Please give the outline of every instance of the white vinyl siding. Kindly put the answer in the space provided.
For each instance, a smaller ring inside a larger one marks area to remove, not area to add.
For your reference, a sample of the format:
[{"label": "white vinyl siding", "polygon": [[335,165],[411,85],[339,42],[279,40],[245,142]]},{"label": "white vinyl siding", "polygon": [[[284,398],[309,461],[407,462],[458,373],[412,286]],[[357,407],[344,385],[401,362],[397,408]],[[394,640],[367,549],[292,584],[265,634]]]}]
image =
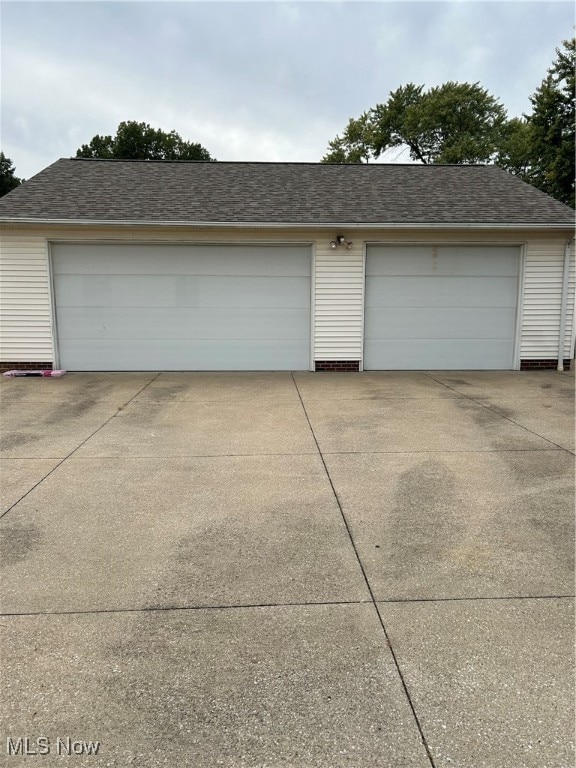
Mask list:
[{"label": "white vinyl siding", "polygon": [[[568,233],[480,231],[408,231],[345,229],[341,232],[355,244],[349,252],[344,248],[330,249],[329,242],[337,234],[336,229],[213,229],[206,228],[186,229],[117,227],[35,228],[4,226],[0,244],[1,288],[1,359],[5,361],[53,361],[47,241],[95,242],[254,243],[314,244],[315,266],[313,277],[313,311],[315,319],[312,343],[315,360],[362,360],[364,285],[363,243],[401,244],[525,244],[525,274],[519,359],[557,359],[564,249]],[[565,341],[565,357],[570,356],[574,327],[574,257],[572,263]]]},{"label": "white vinyl siding", "polygon": [[344,247],[332,249],[329,244],[331,237],[316,242],[315,275],[315,336],[314,340],[315,360],[324,361],[342,360],[357,361],[362,360],[363,330],[363,306],[364,284],[362,242],[354,237],[353,246],[349,251]]},{"label": "white vinyl siding", "polygon": [[[527,242],[524,284],[524,299],[520,358],[526,360],[549,359],[557,359],[558,355],[560,318],[565,245],[562,241],[535,240]],[[567,316],[564,344],[564,358],[568,358],[572,355],[571,346],[573,335],[575,286],[574,247],[571,254]]]},{"label": "white vinyl siding", "polygon": [[52,316],[46,238],[29,234],[5,231],[0,237],[0,360],[15,362],[49,362],[53,361]]}]

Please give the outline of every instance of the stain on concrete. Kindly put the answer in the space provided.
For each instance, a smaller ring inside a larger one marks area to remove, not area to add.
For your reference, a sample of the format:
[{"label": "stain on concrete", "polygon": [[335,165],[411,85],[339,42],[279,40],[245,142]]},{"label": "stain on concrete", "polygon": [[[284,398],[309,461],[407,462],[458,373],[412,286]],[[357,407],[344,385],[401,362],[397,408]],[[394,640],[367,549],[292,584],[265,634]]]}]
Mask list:
[{"label": "stain on concrete", "polygon": [[[184,621],[177,621],[172,613],[167,622],[151,622],[147,616],[138,618],[130,622],[123,637],[115,643],[108,643],[104,648],[104,656],[111,661],[101,676],[101,689],[114,708],[120,705],[134,713],[140,756],[142,749],[158,752],[158,746],[146,743],[154,733],[158,743],[166,741],[167,748],[162,750],[162,761],[172,762],[167,756],[174,750],[181,754],[191,737],[189,721],[198,708],[202,711],[202,704],[195,701],[193,692],[187,682],[188,675],[182,672],[182,665],[190,666],[194,661],[194,653],[178,640],[178,636],[191,634]],[[162,669],[163,684],[158,678],[158,668]],[[139,762],[135,756],[132,762]]]},{"label": "stain on concrete", "polygon": [[20,432],[8,432],[0,435],[0,451],[9,451],[22,446],[33,442],[39,438],[39,435],[34,433]]},{"label": "stain on concrete", "polygon": [[187,394],[194,391],[194,386],[188,382],[179,382],[171,384],[160,384],[149,388],[146,399],[154,401],[158,401],[178,399],[182,399]]},{"label": "stain on concrete", "polygon": [[[191,531],[177,539],[170,559],[172,569],[162,587],[164,595],[180,603],[185,595],[197,600],[199,591],[211,604],[229,603],[239,587],[251,594],[273,590],[291,594],[295,583],[317,576],[322,578],[322,566],[318,567],[303,554],[307,536],[313,538],[317,558],[321,563],[331,559],[335,563],[341,555],[338,544],[348,546],[346,540],[334,535],[333,528],[320,521],[313,523],[303,515],[296,516],[292,505],[275,504],[271,516],[261,515],[246,517],[234,523],[230,519],[222,518],[196,523]],[[270,563],[274,563],[274,572],[270,573]],[[247,562],[251,570],[247,572]]]},{"label": "stain on concrete", "polygon": [[[557,516],[550,518],[536,515],[539,510],[535,510],[536,514],[530,517],[527,521],[526,539],[537,543],[539,550],[549,552],[548,557],[553,559],[557,566],[558,572],[564,574],[573,574],[575,555],[573,543],[574,539],[574,519],[567,516],[563,518]],[[562,585],[557,588],[562,591]]]},{"label": "stain on concrete", "polygon": [[514,420],[517,416],[517,412],[511,408],[506,408],[499,405],[494,407],[494,411],[496,414],[508,419]]},{"label": "stain on concrete", "polygon": [[552,488],[563,488],[569,494],[573,494],[574,482],[574,469],[573,460],[563,452],[550,450],[545,452],[541,451],[508,451],[502,452],[501,460],[506,463],[508,469],[511,473],[516,487],[521,490],[523,496],[541,492],[546,495],[550,494]]},{"label": "stain on concrete", "polygon": [[44,420],[47,425],[60,423],[67,420],[72,420],[80,417],[87,413],[97,405],[95,399],[80,399],[59,404],[49,412]]},{"label": "stain on concrete", "polygon": [[411,574],[414,564],[423,560],[432,564],[449,560],[451,550],[464,533],[462,520],[458,518],[463,502],[458,493],[454,473],[446,463],[436,458],[422,460],[399,475],[394,492],[393,509],[385,513],[388,523],[383,532],[381,544],[388,542],[382,567],[395,578]]},{"label": "stain on concrete", "polygon": [[[131,714],[130,742],[139,744],[139,766],[146,751],[153,751],[163,765],[182,765],[182,753],[187,757],[186,765],[259,766],[298,766],[345,765],[338,757],[341,743],[334,747],[334,735],[350,717],[343,670],[358,649],[320,654],[317,648],[341,647],[342,638],[355,631],[353,623],[337,613],[344,626],[337,629],[328,608],[321,607],[328,627],[309,628],[309,619],[300,608],[291,623],[252,611],[241,614],[234,611],[206,611],[194,614],[171,612],[166,620],[137,617],[125,626],[124,636],[99,651],[110,661],[100,675],[102,689],[113,712],[120,706]],[[379,674],[367,674],[362,687],[363,695],[380,708],[365,733],[377,735],[385,713]],[[362,675],[365,665],[375,668],[382,664],[380,646],[363,643],[363,668],[358,661],[349,676]],[[344,731],[349,755],[357,745],[357,734],[365,722],[365,712],[361,722]],[[386,747],[381,742],[372,742],[364,748],[380,755]],[[392,764],[409,764],[401,756]]]},{"label": "stain on concrete", "polygon": [[115,382],[108,379],[100,379],[96,380],[92,379],[83,379],[80,384],[83,390],[89,389],[97,391],[102,393],[111,391],[113,389]]},{"label": "stain on concrete", "polygon": [[173,403],[165,402],[158,402],[151,400],[143,400],[136,403],[131,403],[118,410],[116,414],[116,419],[123,419],[125,426],[152,429],[161,427],[165,418],[172,413],[172,409],[168,406]]},{"label": "stain on concrete", "polygon": [[43,537],[41,531],[37,525],[32,523],[26,524],[11,523],[9,522],[0,529],[0,567],[8,567],[20,563],[28,558],[31,554],[42,543]]},{"label": "stain on concrete", "polygon": [[22,400],[27,391],[24,386],[20,386],[21,382],[12,382],[9,384],[4,384],[0,391],[0,406],[7,408],[12,404],[16,403]]},{"label": "stain on concrete", "polygon": [[389,398],[395,396],[395,393],[385,389],[381,388],[368,388],[357,393],[352,395],[351,395],[350,399],[361,399],[376,400]]},{"label": "stain on concrete", "polygon": [[503,423],[504,417],[511,418],[514,412],[509,409],[498,407],[497,411],[470,401],[462,399],[454,399],[454,406],[471,417],[478,426],[483,428],[490,427]]}]

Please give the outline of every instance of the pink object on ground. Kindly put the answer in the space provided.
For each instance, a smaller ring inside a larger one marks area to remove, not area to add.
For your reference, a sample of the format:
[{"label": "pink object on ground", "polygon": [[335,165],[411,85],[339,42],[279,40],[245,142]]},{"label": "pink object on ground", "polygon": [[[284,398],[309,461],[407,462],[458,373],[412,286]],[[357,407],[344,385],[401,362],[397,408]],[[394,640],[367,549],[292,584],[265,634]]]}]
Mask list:
[{"label": "pink object on ground", "polygon": [[31,376],[40,377],[60,377],[66,374],[66,370],[60,369],[55,370],[13,370],[4,372],[2,376],[9,377],[27,377]]}]

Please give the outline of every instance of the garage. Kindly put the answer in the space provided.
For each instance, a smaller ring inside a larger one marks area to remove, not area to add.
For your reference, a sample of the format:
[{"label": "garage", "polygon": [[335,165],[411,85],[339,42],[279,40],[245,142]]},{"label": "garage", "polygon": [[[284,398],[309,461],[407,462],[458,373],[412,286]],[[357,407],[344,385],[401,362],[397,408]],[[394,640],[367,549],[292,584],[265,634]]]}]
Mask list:
[{"label": "garage", "polygon": [[535,370],[568,367],[575,353],[574,211],[498,167],[474,165],[364,164],[150,161],[75,158],[59,160],[0,199],[0,370],[63,368],[73,371],[172,370],[311,370],[321,372],[358,372],[364,370],[440,369]]},{"label": "garage", "polygon": [[299,245],[146,245],[60,243],[51,245],[51,257],[59,366],[73,371],[186,370],[301,370],[310,368],[311,248]]},{"label": "garage", "polygon": [[424,369],[512,369],[514,365],[520,259],[520,248],[513,246],[449,246],[421,245],[415,246],[369,245],[366,255],[365,341],[364,364],[365,370]]}]

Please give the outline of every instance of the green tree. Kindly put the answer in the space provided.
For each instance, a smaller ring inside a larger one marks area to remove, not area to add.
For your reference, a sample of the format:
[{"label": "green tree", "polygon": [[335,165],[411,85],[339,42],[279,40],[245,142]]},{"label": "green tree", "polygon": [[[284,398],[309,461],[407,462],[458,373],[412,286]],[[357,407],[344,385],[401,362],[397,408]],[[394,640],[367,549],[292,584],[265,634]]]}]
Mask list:
[{"label": "green tree", "polygon": [[576,39],[563,41],[563,49],[556,49],[556,58],[543,81],[531,97],[533,112],[527,119],[530,129],[530,167],[525,179],[535,186],[570,206],[575,207],[575,139],[575,85]]},{"label": "green tree", "polygon": [[115,159],[176,160],[210,161],[215,160],[201,144],[184,141],[174,130],[169,133],[153,128],[149,124],[133,121],[120,122],[115,137],[95,135],[90,143],[83,145],[77,150],[76,157]]},{"label": "green tree", "polygon": [[15,176],[15,169],[11,160],[6,157],[4,153],[0,151],[0,197],[6,194],[21,184],[23,180]]},{"label": "green tree", "polygon": [[478,84],[448,82],[425,91],[423,85],[408,84],[391,93],[386,104],[378,104],[356,119],[351,119],[343,134],[329,143],[329,150],[321,162],[334,163],[367,162],[378,157],[386,151],[398,147],[407,148],[412,160],[428,163],[473,163],[489,161],[495,157],[506,131],[507,119],[506,111],[500,102]]},{"label": "green tree", "polygon": [[498,165],[527,182],[531,182],[532,158],[532,148],[533,142],[531,125],[527,116],[520,118],[512,118],[506,125],[503,131],[500,147],[494,161]]}]

